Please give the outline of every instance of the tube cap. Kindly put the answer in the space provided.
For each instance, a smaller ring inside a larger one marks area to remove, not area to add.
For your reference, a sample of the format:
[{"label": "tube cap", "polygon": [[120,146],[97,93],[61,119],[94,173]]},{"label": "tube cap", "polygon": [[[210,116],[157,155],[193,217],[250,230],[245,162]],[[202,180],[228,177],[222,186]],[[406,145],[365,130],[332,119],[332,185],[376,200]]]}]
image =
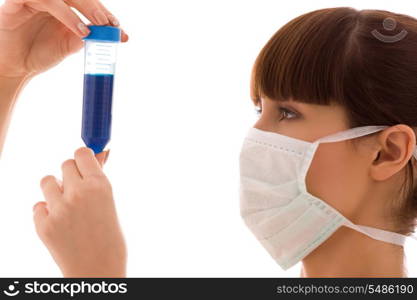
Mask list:
[{"label": "tube cap", "polygon": [[89,35],[83,38],[83,40],[94,40],[103,41],[116,42],[120,42],[121,40],[121,32],[120,28],[109,26],[105,26],[89,25],[91,26],[87,26],[90,30],[91,31]]}]

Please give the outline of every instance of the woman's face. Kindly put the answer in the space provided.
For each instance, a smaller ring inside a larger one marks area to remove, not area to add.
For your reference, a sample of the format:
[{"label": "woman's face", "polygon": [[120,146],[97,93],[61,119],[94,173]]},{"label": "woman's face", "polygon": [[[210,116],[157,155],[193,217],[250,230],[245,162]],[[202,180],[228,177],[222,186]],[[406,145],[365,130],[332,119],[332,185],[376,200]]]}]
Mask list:
[{"label": "woman's face", "polygon": [[[369,174],[368,167],[375,158],[377,151],[372,146],[368,137],[362,137],[363,140],[354,147],[347,141],[320,144],[316,152],[307,174],[306,179],[307,190],[315,196],[325,201],[353,222],[365,225],[375,225],[376,218],[383,213],[382,200],[377,198],[372,188],[372,179]],[[277,133],[310,142],[331,134],[348,129],[348,123],[346,113],[343,107],[336,105],[322,105],[308,104],[292,101],[272,101],[266,98],[261,100],[260,106],[261,114],[254,127],[263,130]]]}]

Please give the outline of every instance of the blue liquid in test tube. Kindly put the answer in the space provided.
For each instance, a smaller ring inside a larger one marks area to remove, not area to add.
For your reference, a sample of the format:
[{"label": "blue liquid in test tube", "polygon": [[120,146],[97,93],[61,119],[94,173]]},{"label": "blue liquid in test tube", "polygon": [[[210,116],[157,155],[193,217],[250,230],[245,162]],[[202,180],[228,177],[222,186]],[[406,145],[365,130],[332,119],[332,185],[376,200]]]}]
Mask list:
[{"label": "blue liquid in test tube", "polygon": [[84,84],[82,127],[82,138],[86,146],[92,149],[96,154],[102,152],[109,141],[111,136],[112,108],[113,89],[116,59],[117,45],[120,41],[121,32],[119,28],[108,26],[88,26],[91,32],[85,39],[85,61]]}]

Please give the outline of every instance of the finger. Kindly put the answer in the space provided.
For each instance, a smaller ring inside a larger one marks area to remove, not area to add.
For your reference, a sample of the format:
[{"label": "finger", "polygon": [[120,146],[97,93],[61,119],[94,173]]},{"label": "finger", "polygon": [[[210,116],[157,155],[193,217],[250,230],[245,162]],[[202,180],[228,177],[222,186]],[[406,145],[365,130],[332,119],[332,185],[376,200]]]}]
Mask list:
[{"label": "finger", "polygon": [[106,156],[104,160],[104,165],[106,163],[109,157],[110,152],[110,148],[108,151],[107,149],[107,153]]},{"label": "finger", "polygon": [[100,1],[96,0],[93,1],[96,2],[97,6],[102,10],[107,17],[110,22],[111,25],[117,27],[121,26],[120,25],[120,23],[118,19],[103,5]]},{"label": "finger", "polygon": [[49,14],[50,14],[63,23],[67,27],[77,35],[81,37],[84,37],[88,35],[90,31],[81,19],[77,15],[65,2],[52,0],[48,0],[43,2],[47,10]]},{"label": "finger", "polygon": [[63,177],[63,183],[64,187],[77,181],[82,179],[82,177],[79,171],[75,162],[75,160],[71,159],[64,161],[61,166]]},{"label": "finger", "polygon": [[98,160],[99,164],[100,162],[101,167],[103,167],[107,160],[109,155],[109,151],[111,150],[108,150],[104,151],[100,153],[95,155],[97,160]]},{"label": "finger", "polygon": [[95,155],[95,156],[101,167],[103,167],[106,154],[106,152],[104,151],[102,152],[101,152]]},{"label": "finger", "polygon": [[100,163],[99,163],[94,155],[94,152],[89,148],[83,147],[76,150],[76,151],[74,156],[77,167],[80,173],[83,178],[90,176],[93,176],[102,175],[102,169]]},{"label": "finger", "polygon": [[105,25],[110,23],[110,20],[109,20],[106,12],[97,0],[91,0],[87,1],[79,0],[65,0],[64,2],[78,10],[81,13],[94,24],[97,25]]},{"label": "finger", "polygon": [[129,39],[129,35],[125,33],[125,32],[122,28],[121,33],[121,41],[123,42],[127,42]]},{"label": "finger", "polygon": [[46,202],[42,201],[41,202],[37,202],[33,207],[33,215],[35,226],[38,227],[45,219],[48,215],[49,213],[48,211]]},{"label": "finger", "polygon": [[40,183],[42,191],[46,201],[50,207],[52,207],[59,201],[61,196],[62,196],[62,192],[56,179],[54,176],[49,175],[42,178],[41,183]]},{"label": "finger", "polygon": [[[76,8],[79,11],[90,20],[93,24],[100,25],[111,25],[116,27],[120,27],[120,22],[100,1],[94,0],[90,2],[85,2],[81,3],[81,0],[66,0],[65,2],[72,7]],[[121,42],[126,42],[130,39],[127,33],[122,29],[121,34]]]},{"label": "finger", "polygon": [[[129,35],[125,33],[125,31],[124,30],[120,28],[121,30],[121,42],[127,42],[129,39]],[[88,24],[87,26],[94,25],[92,24]]]},{"label": "finger", "polygon": [[[121,26],[120,25],[120,22],[100,1],[97,1],[97,3],[104,12],[110,22],[110,25],[117,27]],[[122,29],[121,30],[121,41],[123,42],[127,42],[129,38],[128,34]]]}]

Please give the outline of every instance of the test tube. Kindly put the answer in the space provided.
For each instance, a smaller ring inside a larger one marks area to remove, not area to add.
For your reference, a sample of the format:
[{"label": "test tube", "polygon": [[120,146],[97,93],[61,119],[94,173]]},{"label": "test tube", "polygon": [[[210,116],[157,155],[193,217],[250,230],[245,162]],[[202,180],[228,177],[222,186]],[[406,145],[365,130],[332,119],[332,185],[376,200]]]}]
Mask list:
[{"label": "test tube", "polygon": [[111,134],[112,110],[112,104],[117,46],[121,39],[121,31],[119,28],[110,26],[100,26],[90,25],[89,28],[91,32],[87,37],[83,38],[85,42],[85,55],[84,76],[83,99],[82,128],[81,136],[86,146],[92,149],[95,154],[102,152],[110,140]]}]

